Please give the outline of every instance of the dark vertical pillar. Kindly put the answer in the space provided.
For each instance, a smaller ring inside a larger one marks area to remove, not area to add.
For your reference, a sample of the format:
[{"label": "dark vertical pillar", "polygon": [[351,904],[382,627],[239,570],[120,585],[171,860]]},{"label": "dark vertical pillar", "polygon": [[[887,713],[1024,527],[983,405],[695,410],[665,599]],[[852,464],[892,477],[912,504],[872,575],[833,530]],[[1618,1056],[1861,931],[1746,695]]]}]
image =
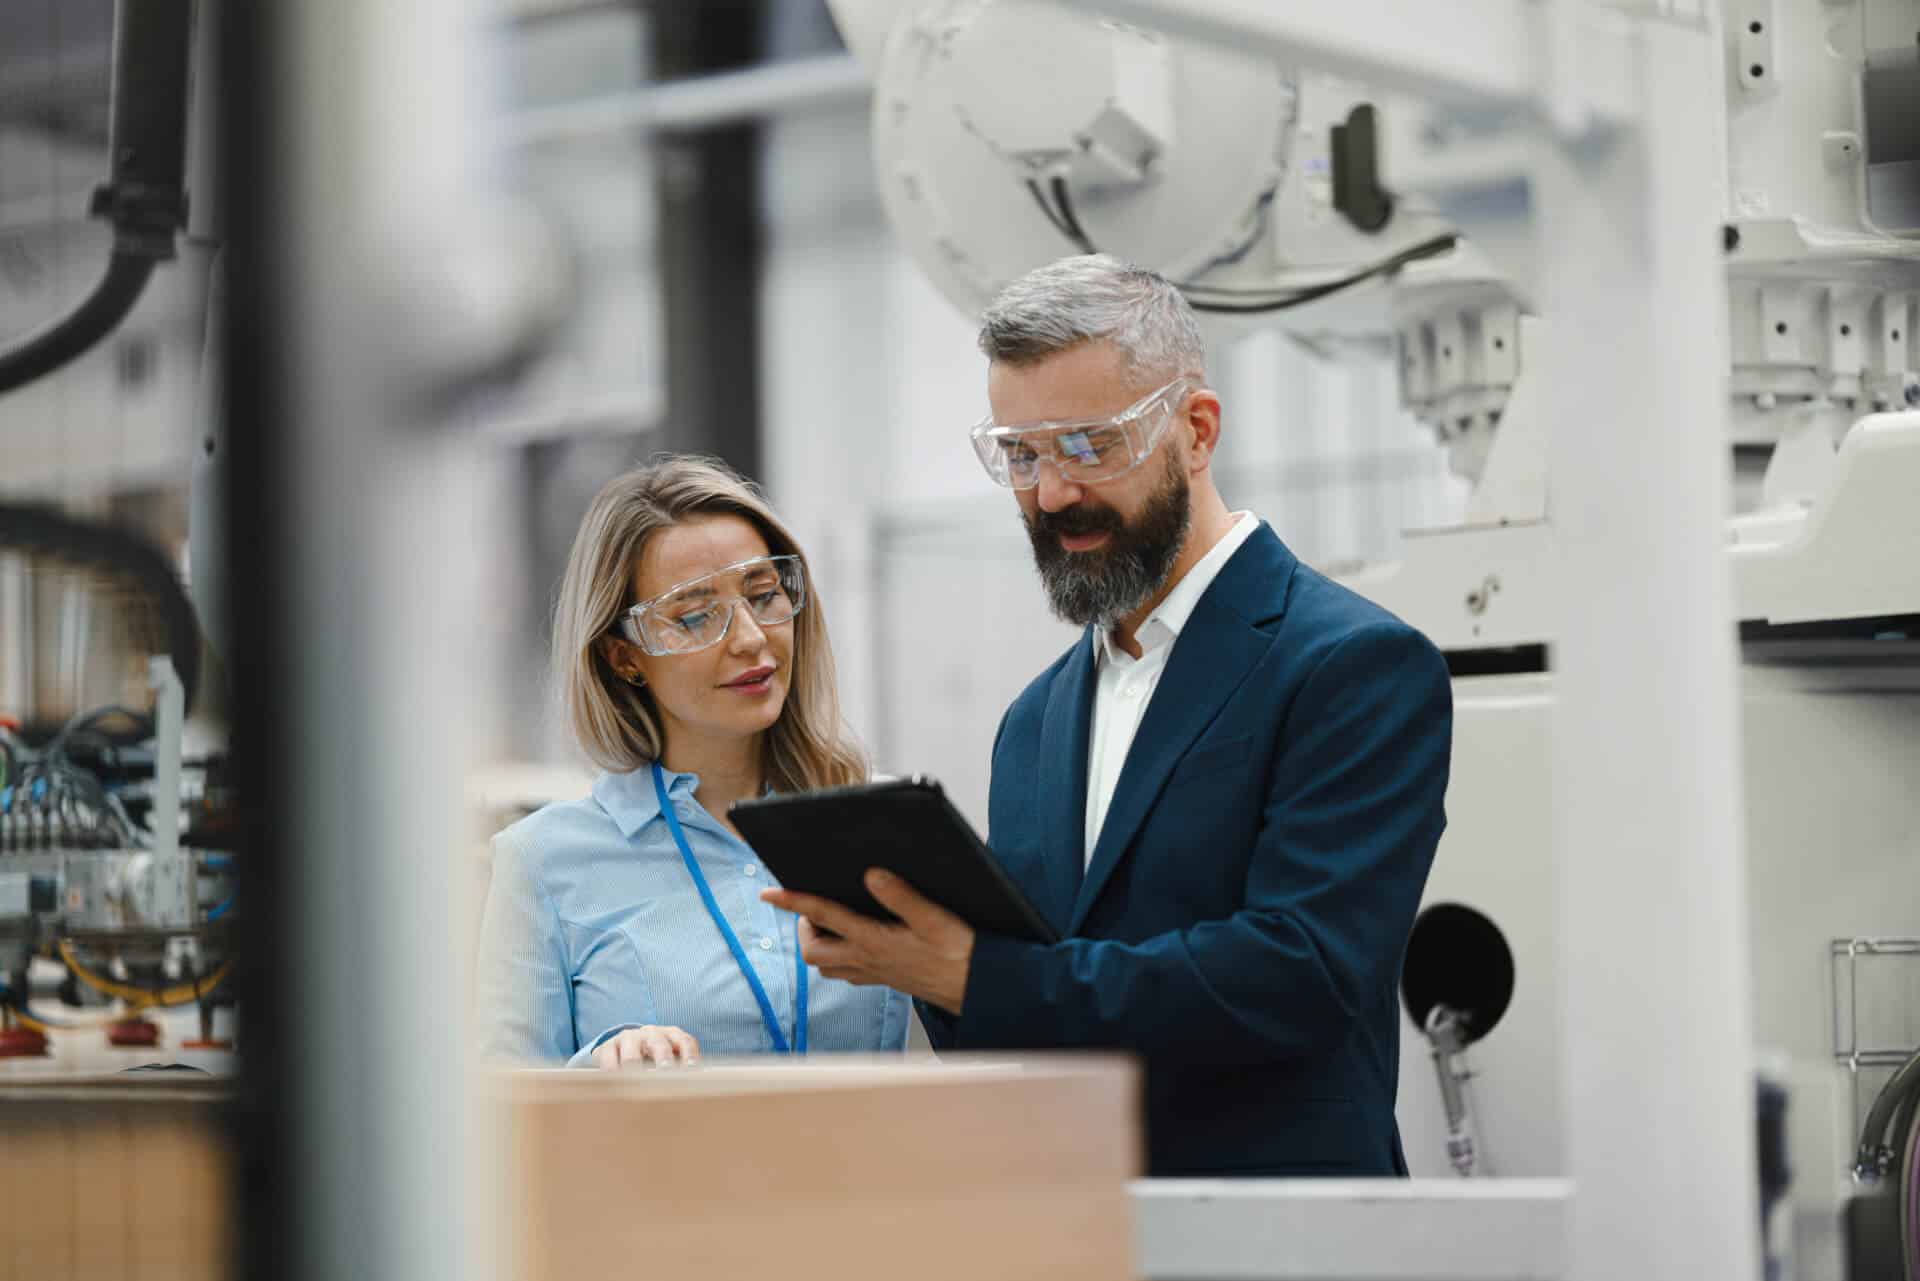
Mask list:
[{"label": "dark vertical pillar", "polygon": [[[659,249],[663,288],[668,412],[664,446],[715,454],[752,478],[762,475],[763,457],[760,423],[760,283],[763,255],[758,124],[748,123],[692,132],[656,134],[655,143]],[[654,79],[665,80],[743,69],[761,58],[766,0],[660,0],[650,7]]]},{"label": "dark vertical pillar", "polygon": [[227,431],[224,556],[231,715],[231,758],[242,821],[235,852],[242,908],[236,913],[240,1067],[232,1124],[235,1278],[304,1276],[292,1246],[299,1197],[292,1027],[296,1018],[290,971],[296,923],[289,888],[290,781],[284,767],[295,731],[285,718],[288,646],[282,605],[299,586],[289,581],[288,486],[284,453],[287,383],[280,336],[290,331],[274,228],[282,225],[278,92],[288,79],[275,73],[282,34],[277,5],[240,2],[211,7],[218,20],[220,192],[192,194],[222,201],[227,304],[220,342]]}]

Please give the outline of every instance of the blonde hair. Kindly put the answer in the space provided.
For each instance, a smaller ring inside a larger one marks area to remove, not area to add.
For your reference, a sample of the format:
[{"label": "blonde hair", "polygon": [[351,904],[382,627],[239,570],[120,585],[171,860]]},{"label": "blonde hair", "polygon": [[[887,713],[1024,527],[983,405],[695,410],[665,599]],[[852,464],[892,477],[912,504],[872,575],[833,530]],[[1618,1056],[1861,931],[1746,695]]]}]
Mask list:
[{"label": "blonde hair", "polygon": [[826,617],[801,548],[773,513],[758,489],[717,459],[666,454],[607,483],[593,499],[573,543],[554,613],[553,674],[569,727],[588,757],[607,770],[626,773],[660,759],[666,748],[663,725],[650,688],[628,684],[612,667],[601,644],[630,600],[635,571],[648,539],[659,530],[702,516],[731,515],[747,520],[764,538],[771,554],[797,556],[807,573],[808,601],[795,618],[792,670],[786,702],[777,721],[764,733],[762,759],[766,783],[778,791],[798,791],[865,781],[868,767],[863,753],[842,724]]}]

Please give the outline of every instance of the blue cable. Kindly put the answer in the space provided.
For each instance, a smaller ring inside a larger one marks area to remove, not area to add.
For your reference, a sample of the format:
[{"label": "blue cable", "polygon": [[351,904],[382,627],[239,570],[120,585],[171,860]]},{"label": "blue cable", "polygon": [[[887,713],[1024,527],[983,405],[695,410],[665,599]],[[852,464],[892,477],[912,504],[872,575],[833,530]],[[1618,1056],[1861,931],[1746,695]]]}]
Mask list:
[{"label": "blue cable", "polygon": [[205,920],[210,922],[219,918],[232,908],[237,897],[237,892],[206,912]]}]

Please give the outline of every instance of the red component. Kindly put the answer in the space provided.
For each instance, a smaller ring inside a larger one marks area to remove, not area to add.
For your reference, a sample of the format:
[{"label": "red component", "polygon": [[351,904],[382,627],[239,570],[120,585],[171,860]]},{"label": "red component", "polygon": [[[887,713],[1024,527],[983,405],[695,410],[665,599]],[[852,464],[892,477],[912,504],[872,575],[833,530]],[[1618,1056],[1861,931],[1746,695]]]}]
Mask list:
[{"label": "red component", "polygon": [[107,1039],[111,1045],[123,1047],[152,1047],[158,1044],[160,1032],[159,1026],[147,1018],[137,1016],[117,1021],[107,1026]]},{"label": "red component", "polygon": [[0,1058],[25,1057],[44,1057],[48,1053],[46,1037],[39,1032],[22,1026],[0,1027]]},{"label": "red component", "polygon": [[179,1048],[191,1050],[211,1050],[224,1051],[233,1049],[233,1041],[225,1039],[190,1039],[179,1042]]}]

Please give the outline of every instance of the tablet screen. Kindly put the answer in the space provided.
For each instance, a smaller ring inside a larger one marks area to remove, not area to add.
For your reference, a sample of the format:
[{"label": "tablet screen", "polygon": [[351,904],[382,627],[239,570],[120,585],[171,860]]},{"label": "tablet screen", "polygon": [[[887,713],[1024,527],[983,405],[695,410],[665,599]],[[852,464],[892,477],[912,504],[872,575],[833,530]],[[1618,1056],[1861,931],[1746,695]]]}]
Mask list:
[{"label": "tablet screen", "polygon": [[964,919],[977,931],[1037,942],[1057,942],[1057,933],[1011,881],[990,852],[932,779],[915,778],[752,799],[732,805],[728,816],[785,888],[834,900],[867,916],[892,919],[864,888],[864,874],[868,868],[882,867],[902,877],[923,895]]}]

